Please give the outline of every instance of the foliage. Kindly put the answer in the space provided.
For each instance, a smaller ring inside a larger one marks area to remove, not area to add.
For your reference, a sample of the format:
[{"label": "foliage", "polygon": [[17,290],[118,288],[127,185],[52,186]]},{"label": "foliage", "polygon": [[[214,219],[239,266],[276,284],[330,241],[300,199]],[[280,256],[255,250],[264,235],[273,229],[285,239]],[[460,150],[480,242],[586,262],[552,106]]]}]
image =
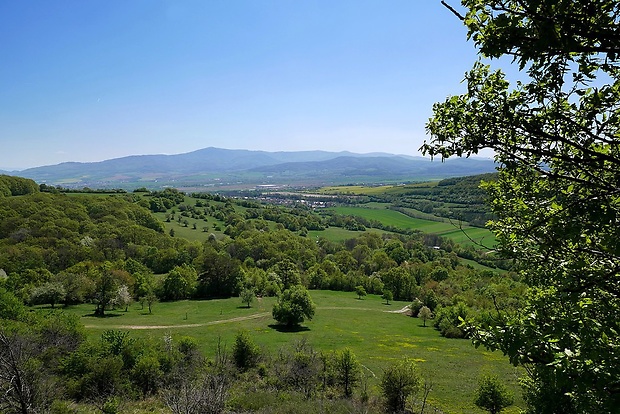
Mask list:
[{"label": "foliage", "polygon": [[385,289],[387,290],[384,290],[382,295],[382,299],[384,299],[389,306],[391,300],[393,300],[393,296],[392,291]]},{"label": "foliage", "polygon": [[260,353],[258,346],[253,342],[247,331],[241,331],[237,334],[233,348],[233,358],[236,366],[241,370],[246,370],[253,367],[257,364]]},{"label": "foliage", "polygon": [[192,297],[196,291],[197,281],[198,276],[196,270],[190,265],[184,264],[181,266],[177,266],[172,269],[165,278],[163,283],[161,295],[163,300],[174,300],[187,299]]},{"label": "foliage", "polygon": [[492,414],[497,414],[505,408],[513,404],[514,400],[513,396],[508,391],[504,385],[502,384],[497,376],[485,375],[480,378],[474,401],[476,405],[482,409],[487,411]]},{"label": "foliage", "polygon": [[61,283],[55,282],[48,282],[44,284],[37,287],[32,290],[30,299],[32,304],[50,304],[53,309],[56,304],[64,301],[66,296],[66,292],[64,288]]},{"label": "foliage", "polygon": [[343,393],[346,398],[350,398],[353,394],[353,390],[359,381],[361,367],[356,357],[350,348],[345,348],[335,354],[335,367],[338,385],[342,388]]},{"label": "foliage", "polygon": [[431,310],[427,307],[426,306],[422,306],[417,314],[417,317],[423,320],[424,327],[426,327],[426,320],[432,318],[432,314]]},{"label": "foliage", "polygon": [[427,125],[433,141],[424,145],[424,151],[434,156],[472,155],[484,148],[493,148],[499,167],[498,181],[487,185],[493,210],[498,219],[492,223],[503,256],[515,260],[530,286],[525,307],[518,313],[499,313],[492,327],[477,332],[476,341],[492,349],[502,349],[514,364],[528,365],[536,380],[554,379],[555,384],[540,387],[562,389],[570,398],[573,409],[579,412],[607,412],[620,405],[620,377],[618,367],[620,300],[620,253],[617,241],[620,237],[619,214],[620,141],[618,137],[620,106],[620,47],[615,33],[620,29],[617,16],[618,2],[613,0],[581,1],[507,1],[467,0],[462,3],[468,9],[462,18],[481,55],[489,57],[512,56],[522,72],[522,80],[512,87],[503,74],[477,62],[466,76],[467,93],[434,105],[434,116]]},{"label": "foliage", "polygon": [[384,372],[381,381],[381,388],[386,401],[386,405],[389,412],[396,413],[404,412],[407,398],[418,391],[421,383],[421,378],[414,361],[407,359],[392,363]]},{"label": "foliage", "polygon": [[240,294],[241,302],[247,305],[248,308],[250,308],[252,303],[256,297],[253,289],[250,289],[246,288],[242,290]]},{"label": "foliage", "polygon": [[277,301],[274,305],[272,311],[273,318],[279,323],[288,327],[298,325],[306,319],[312,320],[315,312],[315,306],[308,291],[302,286],[296,285],[286,290],[279,296]]},{"label": "foliage", "polygon": [[0,175],[0,197],[7,197],[14,196],[31,194],[39,192],[39,187],[33,180],[20,177],[4,175]]},{"label": "foliage", "polygon": [[364,287],[365,286],[359,285],[355,287],[355,292],[357,296],[358,294],[358,299],[362,299],[363,297],[367,295],[367,293]]}]

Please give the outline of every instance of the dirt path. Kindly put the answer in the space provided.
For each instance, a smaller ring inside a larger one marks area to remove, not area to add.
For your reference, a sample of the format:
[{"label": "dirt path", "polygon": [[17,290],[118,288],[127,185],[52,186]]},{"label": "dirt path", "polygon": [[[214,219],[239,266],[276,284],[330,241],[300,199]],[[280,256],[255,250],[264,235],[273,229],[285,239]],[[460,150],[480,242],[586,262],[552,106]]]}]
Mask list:
[{"label": "dirt path", "polygon": [[[248,320],[263,318],[271,315],[271,312],[263,312],[246,316],[242,316],[228,319],[218,320],[203,323],[168,325],[128,325],[106,326],[105,329],[122,329],[137,330],[160,329],[192,328],[214,325],[238,322]],[[376,311],[376,309],[356,307],[319,307],[320,310],[349,310],[372,311]],[[403,314],[410,310],[408,305],[401,309],[392,311],[385,310],[381,312],[396,313]],[[85,328],[104,328],[100,326],[86,325]]]},{"label": "dirt path", "polygon": [[399,314],[407,313],[410,309],[410,305],[407,305],[402,308],[398,310],[390,311],[385,311],[383,312],[394,313],[401,313]]},{"label": "dirt path", "polygon": [[[247,320],[262,318],[271,315],[270,311],[256,314],[221,320],[217,320],[203,323],[193,324],[162,325],[129,325],[107,326],[104,328],[115,329],[127,329],[136,330],[157,329],[188,328],[192,328],[220,324],[237,322]],[[86,325],[85,328],[95,328],[101,326]]]}]

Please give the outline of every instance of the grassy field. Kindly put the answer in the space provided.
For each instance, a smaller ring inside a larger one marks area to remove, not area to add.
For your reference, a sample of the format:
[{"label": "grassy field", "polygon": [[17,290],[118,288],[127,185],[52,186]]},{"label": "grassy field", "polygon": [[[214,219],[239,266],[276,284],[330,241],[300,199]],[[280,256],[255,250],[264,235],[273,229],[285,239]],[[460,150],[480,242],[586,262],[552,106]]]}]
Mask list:
[{"label": "grassy field", "polygon": [[458,243],[465,244],[473,244],[470,238],[477,242],[481,241],[486,245],[493,246],[495,242],[494,235],[487,229],[464,225],[460,229],[457,223],[453,223],[440,221],[428,220],[420,218],[413,218],[399,212],[382,207],[372,206],[375,208],[361,207],[350,207],[336,207],[332,210],[339,214],[357,216],[370,220],[375,220],[379,221],[385,225],[406,229],[415,229],[427,233],[432,233],[447,237]]},{"label": "grassy field", "polygon": [[386,364],[404,357],[415,358],[424,377],[433,382],[433,389],[429,397],[431,404],[447,413],[482,413],[472,402],[479,375],[484,372],[491,372],[499,375],[517,397],[517,403],[507,413],[518,413],[516,406],[523,406],[517,384],[517,372],[502,355],[474,348],[468,340],[445,339],[433,327],[423,327],[421,321],[396,312],[409,303],[392,301],[389,306],[376,295],[370,295],[359,301],[354,293],[323,291],[310,291],[317,308],[314,319],[303,324],[304,329],[297,332],[281,332],[276,328],[270,314],[274,298],[263,298],[249,309],[242,306],[238,298],[221,300],[156,303],[151,316],[137,304],[131,306],[128,312],[110,312],[110,317],[100,318],[92,317],[93,305],[81,305],[67,308],[66,312],[79,315],[90,336],[96,338],[106,329],[130,330],[134,336],[160,338],[166,335],[195,337],[206,355],[213,356],[219,337],[229,350],[238,331],[248,330],[258,345],[266,352],[274,353],[304,337],[317,350],[330,351],[350,347],[364,366],[374,392],[378,393],[378,381]]}]

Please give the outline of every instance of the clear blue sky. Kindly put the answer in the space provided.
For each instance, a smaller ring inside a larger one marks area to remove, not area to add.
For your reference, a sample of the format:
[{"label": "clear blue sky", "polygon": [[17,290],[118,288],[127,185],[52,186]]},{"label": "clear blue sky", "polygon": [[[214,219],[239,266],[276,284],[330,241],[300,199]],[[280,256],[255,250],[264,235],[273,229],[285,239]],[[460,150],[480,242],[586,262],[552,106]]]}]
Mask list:
[{"label": "clear blue sky", "polygon": [[310,1],[300,0],[144,0],[0,1],[0,169],[17,169],[69,161],[94,161],[136,154],[176,154],[207,147],[276,151],[315,150],[416,154],[425,137],[425,127],[433,103],[464,90],[461,80],[476,58],[472,43],[466,41],[466,28],[437,0]]}]

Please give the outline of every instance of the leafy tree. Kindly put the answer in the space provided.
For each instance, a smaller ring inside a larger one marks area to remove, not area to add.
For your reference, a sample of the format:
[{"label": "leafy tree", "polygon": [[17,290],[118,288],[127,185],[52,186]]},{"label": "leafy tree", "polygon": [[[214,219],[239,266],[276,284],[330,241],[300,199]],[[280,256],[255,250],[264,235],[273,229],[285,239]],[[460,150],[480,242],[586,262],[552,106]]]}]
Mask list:
[{"label": "leafy tree", "polygon": [[572,409],[578,412],[609,412],[620,405],[620,378],[618,366],[620,303],[620,226],[616,223],[620,213],[620,93],[620,51],[618,9],[620,5],[617,0],[576,1],[572,0],[464,0],[465,12],[453,10],[464,22],[481,55],[492,58],[511,56],[521,71],[521,81],[512,86],[502,72],[477,62],[466,76],[467,93],[434,105],[434,116],[426,126],[432,138],[422,149],[432,156],[470,156],[487,147],[494,151],[499,171],[498,181],[486,184],[493,211],[498,218],[491,223],[498,242],[498,251],[504,258],[513,259],[530,286],[523,309],[515,313],[500,312],[489,327],[478,331],[474,340],[492,349],[501,349],[513,363],[527,365],[540,390],[553,388],[570,397]]},{"label": "leafy tree", "polygon": [[345,397],[349,398],[353,395],[353,390],[360,378],[360,365],[350,348],[346,348],[336,354],[335,359],[335,365],[337,381],[343,391]]},{"label": "leafy tree", "polygon": [[31,302],[34,304],[50,304],[53,309],[55,304],[65,301],[66,292],[64,288],[61,283],[55,282],[48,282],[44,284],[33,289],[31,293]]},{"label": "leafy tree", "polygon": [[385,370],[381,380],[380,386],[386,400],[386,404],[389,412],[399,413],[404,412],[407,399],[410,395],[414,394],[419,389],[421,382],[421,378],[416,366],[412,360],[406,358],[398,362],[392,364]]},{"label": "leafy tree", "polygon": [[170,300],[177,300],[190,298],[196,290],[197,276],[196,270],[192,266],[185,264],[181,266],[175,266],[168,274],[164,280],[162,288],[162,293],[163,299]]},{"label": "leafy tree", "polygon": [[94,292],[96,304],[95,315],[100,316],[104,316],[105,310],[112,302],[116,296],[118,288],[118,280],[115,276],[110,263],[106,261],[99,269],[96,276],[95,287],[95,292]]},{"label": "leafy tree", "polygon": [[506,388],[505,385],[500,382],[497,376],[486,375],[479,379],[479,385],[476,391],[474,402],[478,407],[492,414],[496,414],[505,408],[513,404],[514,398]]},{"label": "leafy tree", "polygon": [[426,320],[431,318],[432,317],[432,313],[428,307],[424,306],[422,306],[419,311],[417,316],[419,317],[417,318],[423,319],[423,324],[425,328],[426,326]]},{"label": "leafy tree", "polygon": [[360,285],[359,285],[355,287],[355,291],[358,296],[358,299],[363,299],[361,298],[367,295],[366,291],[364,287]]},{"label": "leafy tree", "polygon": [[306,319],[312,320],[315,312],[315,305],[312,300],[308,291],[302,285],[295,285],[283,292],[278,298],[272,309],[272,315],[275,320],[281,324],[291,327],[299,324]]},{"label": "leafy tree", "polygon": [[239,292],[239,287],[242,277],[239,260],[230,257],[229,253],[216,251],[213,247],[207,247],[201,261],[198,290],[198,297],[227,297],[236,296]]},{"label": "leafy tree", "polygon": [[250,308],[252,303],[253,302],[255,298],[255,294],[253,289],[252,289],[247,288],[242,290],[240,294],[241,302],[247,305],[248,308]]},{"label": "leafy tree", "polygon": [[121,285],[118,289],[116,297],[114,301],[120,307],[125,309],[125,312],[127,312],[128,308],[132,301],[132,298],[129,289],[126,285]]},{"label": "leafy tree", "polygon": [[247,331],[242,331],[237,334],[233,348],[233,358],[238,369],[245,370],[254,367],[258,361],[260,355],[260,351],[257,345],[252,340]]},{"label": "leafy tree", "polygon": [[383,291],[382,298],[383,299],[385,300],[387,305],[389,305],[391,300],[393,299],[393,296],[392,291],[386,289],[386,290]]},{"label": "leafy tree", "polygon": [[150,315],[152,312],[152,306],[159,301],[156,295],[152,292],[145,296],[145,300],[147,304],[149,313]]}]

